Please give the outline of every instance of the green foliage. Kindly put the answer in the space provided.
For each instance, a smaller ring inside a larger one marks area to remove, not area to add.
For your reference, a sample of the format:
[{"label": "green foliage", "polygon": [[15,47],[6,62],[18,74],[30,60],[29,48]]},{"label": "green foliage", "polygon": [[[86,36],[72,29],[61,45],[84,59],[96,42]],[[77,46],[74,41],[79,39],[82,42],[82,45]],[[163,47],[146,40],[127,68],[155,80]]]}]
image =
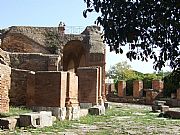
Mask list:
[{"label": "green foliage", "polygon": [[58,33],[55,31],[48,31],[46,34],[46,46],[47,46],[49,51],[51,52],[49,53],[56,54],[58,53],[58,50],[59,48],[62,53],[61,43]]},{"label": "green foliage", "polygon": [[117,80],[128,80],[133,78],[134,79],[140,79],[141,77],[142,76],[138,76],[137,72],[133,71],[131,68],[131,66],[126,62],[128,61],[124,61],[120,62],[111,67],[107,73],[107,76],[110,78]]},{"label": "green foliage", "polygon": [[176,93],[176,91],[179,87],[180,89],[180,69],[175,71],[174,71],[170,74],[165,77],[164,78],[164,95],[169,97],[171,94],[172,93]]},{"label": "green foliage", "polygon": [[126,96],[132,96],[133,94],[133,83],[134,79],[130,79],[132,80],[127,80],[126,83]]},{"label": "green foliage", "polygon": [[143,81],[143,87],[146,89],[152,88],[152,80],[161,79],[162,79],[163,76],[158,75],[154,73],[150,73],[152,74],[144,74]]},{"label": "green foliage", "polygon": [[[103,28],[104,35],[103,36],[104,42],[108,44],[110,48],[110,51],[114,51],[117,53],[123,53],[122,46],[129,46],[129,52],[125,55],[131,60],[136,59],[144,61],[148,61],[148,58],[153,59],[155,65],[155,69],[160,69],[164,66],[166,61],[170,61],[170,66],[174,69],[180,68],[180,54],[179,50],[180,44],[180,26],[179,28],[180,20],[180,4],[179,0],[83,0],[87,3],[87,8],[84,12],[84,17],[87,17],[87,12],[99,12],[101,13],[96,22],[97,26],[99,23]],[[160,49],[160,53],[156,54],[154,47]]]},{"label": "green foliage", "polygon": [[8,113],[0,113],[0,117],[6,117],[13,116],[17,116],[24,113],[31,112],[33,112],[31,110],[25,107],[16,107],[10,106],[10,109]]}]

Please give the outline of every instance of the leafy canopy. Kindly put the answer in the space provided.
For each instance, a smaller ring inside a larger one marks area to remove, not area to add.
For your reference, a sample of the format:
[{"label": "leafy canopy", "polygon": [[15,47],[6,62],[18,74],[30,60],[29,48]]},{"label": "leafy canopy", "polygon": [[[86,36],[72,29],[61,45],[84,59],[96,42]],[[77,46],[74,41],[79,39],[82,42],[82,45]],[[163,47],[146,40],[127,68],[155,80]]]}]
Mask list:
[{"label": "leafy canopy", "polygon": [[[130,60],[135,59],[144,61],[148,61],[148,58],[154,59],[154,69],[160,69],[164,66],[166,61],[170,61],[170,66],[174,69],[180,68],[180,15],[180,0],[84,0],[87,5],[87,9],[83,13],[84,17],[87,17],[87,12],[100,12],[101,14],[97,19],[96,24],[99,24],[103,26],[103,33],[104,42],[108,44],[110,48],[110,51],[114,51],[117,53],[123,53],[122,46],[129,45],[129,50],[126,55]],[[155,50],[159,50],[161,51],[157,54]]]}]

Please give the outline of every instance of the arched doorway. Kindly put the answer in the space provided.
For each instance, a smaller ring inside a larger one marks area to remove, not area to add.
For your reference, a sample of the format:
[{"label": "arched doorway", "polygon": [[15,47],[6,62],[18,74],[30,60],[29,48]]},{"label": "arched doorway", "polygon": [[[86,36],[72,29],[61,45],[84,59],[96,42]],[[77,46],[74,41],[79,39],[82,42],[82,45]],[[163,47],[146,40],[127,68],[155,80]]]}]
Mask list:
[{"label": "arched doorway", "polygon": [[66,71],[74,72],[76,73],[78,67],[81,67],[86,65],[86,63],[85,50],[82,42],[78,40],[74,40],[69,42],[64,46],[63,53],[63,70]]}]

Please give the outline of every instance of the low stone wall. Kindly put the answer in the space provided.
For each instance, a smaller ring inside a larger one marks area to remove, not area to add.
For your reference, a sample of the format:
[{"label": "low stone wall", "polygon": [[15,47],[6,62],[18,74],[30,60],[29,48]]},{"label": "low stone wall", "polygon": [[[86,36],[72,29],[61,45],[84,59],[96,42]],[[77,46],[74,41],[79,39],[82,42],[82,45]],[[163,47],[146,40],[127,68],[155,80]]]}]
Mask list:
[{"label": "low stone wall", "polygon": [[11,69],[10,67],[6,65],[0,64],[0,113],[9,112],[9,99],[8,94],[9,96],[9,91],[11,83],[11,79],[10,77],[11,73]]}]

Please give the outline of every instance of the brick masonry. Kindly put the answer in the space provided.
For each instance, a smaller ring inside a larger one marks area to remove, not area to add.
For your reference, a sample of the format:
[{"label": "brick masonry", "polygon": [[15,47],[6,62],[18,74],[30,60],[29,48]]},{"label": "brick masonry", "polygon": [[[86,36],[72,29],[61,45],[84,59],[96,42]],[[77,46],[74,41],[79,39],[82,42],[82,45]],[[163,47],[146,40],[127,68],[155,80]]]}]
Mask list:
[{"label": "brick masonry", "polygon": [[118,82],[118,96],[120,97],[124,97],[126,94],[125,95],[126,91],[126,82],[122,80]]},{"label": "brick masonry", "polygon": [[12,67],[11,80],[11,88],[9,92],[10,104],[11,105],[20,106],[24,105],[22,106],[26,105],[26,98],[27,82],[27,77],[29,70],[13,69]]},{"label": "brick masonry", "polygon": [[77,73],[77,74],[79,78],[79,90],[78,94],[80,104],[81,103],[91,103],[95,105],[99,104],[98,103],[98,84],[99,82],[97,81],[100,81],[98,76],[99,70],[98,72],[99,68],[97,67],[83,67],[81,68],[82,67],[78,68]]},{"label": "brick masonry", "polygon": [[6,65],[0,64],[0,113],[10,112],[9,111],[9,99],[8,94],[9,96],[9,91],[11,83],[11,79],[10,77],[11,73],[11,69],[10,67]]},{"label": "brick masonry", "polygon": [[[28,80],[27,97],[29,99],[27,103],[27,106],[34,106],[53,107],[61,107],[59,108],[65,107],[66,92],[67,86],[67,73],[65,72],[53,72],[39,71],[34,74],[35,76],[34,78],[33,73],[30,73],[29,77],[28,75]],[[35,81],[33,80],[31,79],[35,79]],[[35,85],[33,88],[33,84]]]},{"label": "brick masonry", "polygon": [[152,89],[160,91],[162,91],[164,87],[164,85],[163,81],[159,80],[152,80]]},{"label": "brick masonry", "polygon": [[143,82],[139,80],[135,80],[134,82],[133,80],[133,97],[138,98],[142,96],[143,84]]}]

